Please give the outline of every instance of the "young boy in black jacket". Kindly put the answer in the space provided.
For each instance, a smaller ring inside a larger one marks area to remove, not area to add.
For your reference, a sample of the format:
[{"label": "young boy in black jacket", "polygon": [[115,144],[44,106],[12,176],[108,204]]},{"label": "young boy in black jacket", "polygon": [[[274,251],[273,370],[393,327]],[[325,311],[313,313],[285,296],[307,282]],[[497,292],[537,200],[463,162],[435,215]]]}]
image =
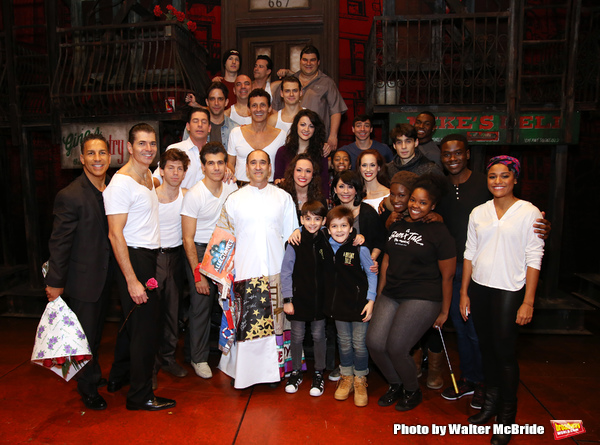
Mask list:
[{"label": "young boy in black jacket", "polygon": [[325,368],[326,341],[325,330],[325,316],[323,312],[323,305],[325,289],[325,276],[326,264],[333,264],[333,255],[326,236],[321,229],[325,223],[326,207],[320,201],[308,201],[301,207],[301,223],[303,227],[300,244],[296,245],[287,244],[280,275],[284,305],[284,311],[291,323],[291,351],[293,371],[285,387],[286,393],[295,393],[302,382],[302,348],[305,332],[306,324],[310,323],[314,345],[315,371],[310,392],[310,396],[322,396],[324,389],[323,372]]},{"label": "young boy in black jacket", "polygon": [[367,384],[368,364],[368,353],[366,345],[366,334],[376,295],[377,275],[370,269],[373,264],[368,247],[362,246],[353,246],[357,231],[353,229],[354,222],[353,211],[341,205],[331,209],[327,215],[327,225],[330,235],[329,243],[334,257],[334,262],[326,263],[328,276],[325,301],[323,309],[324,313],[335,320],[337,332],[340,361],[341,379],[335,392],[334,399],[345,401],[353,391],[355,406],[363,407],[368,404]]}]

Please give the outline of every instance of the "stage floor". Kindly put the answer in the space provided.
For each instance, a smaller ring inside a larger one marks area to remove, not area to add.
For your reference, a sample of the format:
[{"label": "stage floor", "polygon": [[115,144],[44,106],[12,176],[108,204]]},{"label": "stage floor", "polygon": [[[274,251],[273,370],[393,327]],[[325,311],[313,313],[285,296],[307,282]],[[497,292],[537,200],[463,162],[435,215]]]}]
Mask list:
[{"label": "stage floor", "polygon": [[[180,379],[159,372],[157,395],[176,399],[178,405],[174,409],[157,412],[128,411],[125,407],[126,388],[112,394],[101,388],[100,393],[108,402],[108,409],[100,412],[87,410],[81,402],[74,381],[67,383],[48,370],[29,362],[38,320],[0,317],[0,443],[61,444],[149,443],[198,444],[361,444],[365,443],[450,444],[489,444],[490,435],[464,434],[434,434],[434,426],[468,425],[467,417],[477,411],[469,407],[470,396],[456,401],[446,401],[440,396],[441,390],[430,390],[425,387],[425,377],[420,379],[425,401],[413,411],[399,413],[392,407],[380,408],[376,401],[388,388],[378,370],[372,369],[368,379],[369,405],[363,408],[354,407],[352,398],[341,403],[333,399],[335,383],[327,381],[324,395],[316,398],[309,395],[311,376],[308,372],[297,394],[285,394],[283,383],[276,388],[260,385],[244,390],[236,390],[230,386],[230,378],[216,369],[218,354],[211,354],[210,363],[215,377],[207,381],[197,377],[189,364],[183,365],[190,371],[187,377]],[[586,433],[567,439],[566,443],[600,443],[599,401],[600,389],[600,317],[597,311],[588,315],[591,336],[522,335],[519,340],[519,358],[521,369],[517,423],[542,426],[545,433],[514,435],[511,444],[546,444],[555,442],[550,420],[582,420]],[[117,329],[117,323],[107,323],[100,353],[104,377],[108,377]],[[453,332],[445,335],[456,374],[459,367]],[[445,384],[451,382],[447,370],[444,377]],[[410,428],[407,434],[402,434],[402,425]],[[183,364],[181,350],[177,359]]]}]

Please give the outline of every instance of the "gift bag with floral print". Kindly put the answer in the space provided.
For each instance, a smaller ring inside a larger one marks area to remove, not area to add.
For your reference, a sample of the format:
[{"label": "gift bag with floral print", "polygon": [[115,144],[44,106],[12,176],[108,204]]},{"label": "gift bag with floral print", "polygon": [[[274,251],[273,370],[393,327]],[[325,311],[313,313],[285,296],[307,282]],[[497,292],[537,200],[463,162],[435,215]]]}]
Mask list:
[{"label": "gift bag with floral print", "polygon": [[39,323],[36,334],[35,343],[31,359],[33,363],[49,368],[58,375],[68,381],[85,365],[92,359],[91,351],[85,334],[76,316],[60,296],[53,301],[48,303]]}]

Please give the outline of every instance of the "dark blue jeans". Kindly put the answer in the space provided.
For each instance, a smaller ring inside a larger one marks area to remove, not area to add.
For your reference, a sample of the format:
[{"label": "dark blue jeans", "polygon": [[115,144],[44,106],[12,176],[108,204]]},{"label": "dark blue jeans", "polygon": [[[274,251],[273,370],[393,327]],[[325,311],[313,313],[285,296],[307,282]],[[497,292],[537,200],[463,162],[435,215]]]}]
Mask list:
[{"label": "dark blue jeans", "polygon": [[341,375],[352,375],[360,377],[366,376],[369,372],[368,367],[369,356],[366,344],[366,335],[369,322],[348,322],[336,320],[337,335],[338,341],[340,361],[340,369]]},{"label": "dark blue jeans", "polygon": [[459,354],[460,362],[461,377],[473,383],[478,383],[483,381],[482,361],[479,342],[472,316],[468,318],[467,322],[464,321],[460,313],[459,302],[460,304],[460,292],[462,277],[463,263],[457,263],[456,272],[453,283],[453,291],[451,305],[449,314],[457,335],[457,345]]}]

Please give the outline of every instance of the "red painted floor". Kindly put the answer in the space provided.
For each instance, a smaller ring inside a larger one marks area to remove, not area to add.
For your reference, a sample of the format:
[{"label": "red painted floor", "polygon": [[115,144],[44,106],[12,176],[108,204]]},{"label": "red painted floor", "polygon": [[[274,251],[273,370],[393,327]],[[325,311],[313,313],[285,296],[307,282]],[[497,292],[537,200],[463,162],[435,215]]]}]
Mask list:
[{"label": "red painted floor", "polygon": [[[370,404],[364,408],[356,408],[351,399],[341,403],[333,399],[335,384],[328,380],[323,397],[309,397],[311,375],[307,375],[297,394],[285,394],[282,384],[277,389],[264,385],[241,391],[232,388],[228,377],[213,368],[215,376],[208,381],[196,377],[189,365],[185,365],[191,374],[181,380],[160,372],[158,395],[177,399],[177,405],[173,410],[152,413],[126,411],[125,406],[126,388],[114,394],[99,390],[109,405],[107,410],[99,412],[86,410],[77,394],[75,382],[66,383],[53,373],[29,362],[37,320],[0,317],[0,443],[61,444],[149,443],[198,444],[369,444],[397,443],[416,444],[488,444],[490,435],[459,434],[442,436],[432,433],[433,426],[468,425],[466,418],[476,411],[469,407],[469,397],[453,402],[442,399],[439,391],[424,389],[424,402],[412,412],[400,413],[391,408],[380,408],[376,402],[388,387],[375,369],[369,376]],[[520,425],[535,424],[544,426],[545,434],[513,436],[513,444],[546,444],[555,442],[550,424],[551,419],[582,420],[587,432],[559,443],[600,443],[600,429],[598,401],[600,393],[600,322],[600,314],[592,313],[587,328],[595,334],[591,336],[563,336],[521,335],[520,340],[521,383],[517,421]],[[100,355],[104,376],[108,375],[117,327],[116,323],[107,323]],[[446,337],[454,367],[458,370],[458,360],[452,333],[446,333]],[[412,427],[413,434],[394,434],[394,424]],[[429,434],[415,434],[418,426],[429,428]],[[216,367],[219,355],[213,354],[210,361]]]}]

